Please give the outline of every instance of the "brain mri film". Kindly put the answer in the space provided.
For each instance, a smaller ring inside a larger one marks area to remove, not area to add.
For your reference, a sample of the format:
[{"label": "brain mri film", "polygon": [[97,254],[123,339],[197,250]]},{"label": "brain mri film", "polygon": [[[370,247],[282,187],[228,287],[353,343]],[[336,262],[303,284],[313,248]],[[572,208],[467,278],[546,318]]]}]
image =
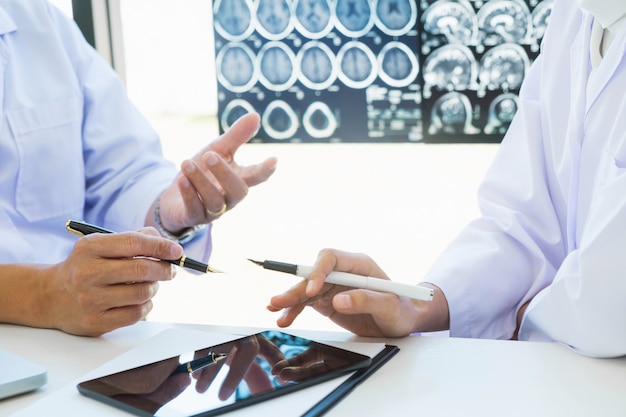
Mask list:
[{"label": "brain mri film", "polygon": [[337,29],[344,35],[348,37],[355,38],[366,35],[372,27],[374,23],[373,3],[369,0],[337,0],[335,4],[336,22]]},{"label": "brain mri film", "polygon": [[261,115],[261,127],[252,142],[280,143],[397,142],[451,143],[458,142],[500,142],[517,110],[519,90],[530,66],[537,56],[552,10],[553,0],[212,0],[217,87],[218,117],[222,133],[243,114],[254,111]]},{"label": "brain mri film", "polygon": [[304,35],[312,39],[318,39],[328,34],[332,28],[333,19],[331,3],[327,0],[295,0],[296,28]]},{"label": "brain mri film", "polygon": [[252,22],[252,12],[253,6],[251,0],[216,0],[214,7],[214,26],[216,31],[227,40],[234,41],[238,41],[244,39],[251,34],[254,29]]},{"label": "brain mri film", "polygon": [[277,40],[283,38],[290,32],[294,25],[292,18],[291,4],[286,0],[258,0],[256,12],[257,23],[257,31],[268,39]]},{"label": "brain mri film", "polygon": [[513,44],[504,44],[489,50],[482,58],[480,64],[480,78],[481,86],[489,90],[499,90],[508,91],[512,89],[517,89],[520,87],[529,65],[529,61],[526,52],[519,45]]},{"label": "brain mri film", "polygon": [[489,107],[488,122],[484,130],[486,134],[504,134],[507,128],[511,122],[518,108],[518,96],[510,93],[505,93],[495,98],[491,103]]},{"label": "brain mri film", "polygon": [[423,73],[424,83],[424,96],[429,97],[433,88],[448,91],[454,90],[461,91],[469,89],[476,81],[477,71],[477,64],[473,54],[468,47],[461,45],[447,45],[436,50],[428,56],[424,65]]},{"label": "brain mri film", "polygon": [[275,91],[283,91],[292,86],[297,78],[296,63],[296,57],[294,53],[286,44],[276,41],[271,41],[264,45],[260,50],[257,56],[258,62],[258,68],[260,69],[259,80],[264,86]]},{"label": "brain mri film", "polygon": [[532,33],[532,19],[528,6],[520,0],[491,0],[482,7],[477,14],[480,42],[484,45],[490,46],[505,43],[523,43],[528,42],[528,38]]},{"label": "brain mri film", "polygon": [[231,43],[221,50],[217,57],[217,65],[219,69],[218,76],[219,81],[228,89],[235,92],[242,92],[246,91],[256,82],[255,73],[255,59],[254,54],[249,47],[244,44],[238,43]]},{"label": "brain mri film", "polygon": [[459,1],[439,0],[428,7],[422,14],[422,21],[424,32],[429,34],[429,42],[423,44],[422,48],[426,53],[436,47],[447,44],[458,44],[469,45],[474,42],[477,35],[477,19],[476,14],[468,1]]},{"label": "brain mri film", "polygon": [[497,142],[501,140],[517,110],[517,94],[532,62],[537,56],[554,0],[491,0],[487,1],[449,0],[419,1],[422,26],[420,56],[422,63],[421,79],[423,84],[422,105],[424,142]]}]

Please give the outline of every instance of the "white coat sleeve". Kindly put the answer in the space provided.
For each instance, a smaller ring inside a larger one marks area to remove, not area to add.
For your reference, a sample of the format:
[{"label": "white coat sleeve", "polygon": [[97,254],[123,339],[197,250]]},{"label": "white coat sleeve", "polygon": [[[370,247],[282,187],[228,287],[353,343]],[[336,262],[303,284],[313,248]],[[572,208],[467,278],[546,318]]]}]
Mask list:
[{"label": "white coat sleeve", "polygon": [[564,256],[561,231],[562,226],[557,213],[559,202],[553,200],[548,187],[550,180],[545,164],[546,159],[539,102],[541,56],[528,74],[521,92],[518,111],[479,190],[479,204],[482,217],[468,225],[441,255],[423,281],[435,284],[443,290],[448,302],[450,313],[450,332],[451,336],[508,339],[513,335],[516,327],[516,317],[519,307],[551,280]]},{"label": "white coat sleeve", "polygon": [[570,253],[558,271],[553,283],[541,291],[531,302],[524,317],[519,334],[520,340],[558,341],[583,354],[595,357],[616,357],[626,355],[626,232],[626,169],[615,167],[615,177],[600,189],[591,205],[587,224],[584,230],[578,249]]}]

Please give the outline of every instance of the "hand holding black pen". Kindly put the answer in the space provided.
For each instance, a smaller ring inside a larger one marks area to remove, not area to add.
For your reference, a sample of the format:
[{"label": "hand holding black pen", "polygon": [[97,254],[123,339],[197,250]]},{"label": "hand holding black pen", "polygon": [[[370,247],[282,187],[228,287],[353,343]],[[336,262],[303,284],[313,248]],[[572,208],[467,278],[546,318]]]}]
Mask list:
[{"label": "hand holding black pen", "polygon": [[[83,236],[94,233],[100,233],[109,234],[114,233],[113,231],[97,226],[90,224],[73,220],[68,220],[66,223],[66,229],[71,233],[81,236]],[[192,269],[200,272],[209,273],[207,272],[216,273],[221,272],[202,262],[193,259],[184,255],[176,260],[162,260],[178,266]]]},{"label": "hand holding black pen", "polygon": [[35,310],[40,318],[36,323],[24,321],[24,324],[35,324],[40,327],[56,328],[68,333],[85,336],[98,336],[118,328],[131,325],[146,317],[153,307],[153,298],[158,291],[160,282],[172,280],[176,274],[176,268],[169,263],[155,261],[155,259],[179,259],[183,254],[183,249],[178,243],[162,238],[154,228],[144,228],[137,231],[111,234],[95,234],[74,241],[65,258],[56,263],[39,265],[29,268],[31,274],[22,274],[25,280],[30,280],[32,289],[36,294],[37,304],[28,303],[25,307]]}]

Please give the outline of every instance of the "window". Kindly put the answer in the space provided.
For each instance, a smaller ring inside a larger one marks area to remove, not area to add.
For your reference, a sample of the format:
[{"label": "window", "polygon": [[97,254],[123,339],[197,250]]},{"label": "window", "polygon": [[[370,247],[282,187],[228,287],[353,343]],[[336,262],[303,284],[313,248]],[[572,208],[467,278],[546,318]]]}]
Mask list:
[{"label": "window", "polygon": [[210,0],[127,0],[121,2],[121,15],[125,55],[125,66],[126,78],[129,94],[138,107],[147,115],[167,114],[212,115],[217,113],[212,22]]}]

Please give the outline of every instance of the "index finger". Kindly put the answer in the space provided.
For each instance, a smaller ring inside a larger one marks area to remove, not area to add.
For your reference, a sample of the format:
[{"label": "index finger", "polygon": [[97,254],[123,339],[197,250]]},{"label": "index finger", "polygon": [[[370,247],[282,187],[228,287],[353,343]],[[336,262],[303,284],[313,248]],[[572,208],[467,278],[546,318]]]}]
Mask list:
[{"label": "index finger", "polygon": [[240,146],[250,140],[258,130],[260,123],[260,116],[256,113],[249,113],[239,118],[223,135],[211,143],[210,148],[218,153],[228,162],[232,162],[234,159],[234,155]]},{"label": "index finger", "polygon": [[172,260],[179,259],[183,254],[182,246],[177,243],[162,237],[145,234],[145,229],[140,232],[126,232],[111,234],[93,234],[81,238],[94,243],[90,248],[91,252],[97,256],[103,258],[114,259],[125,258],[144,257],[167,260]]},{"label": "index finger", "polygon": [[316,262],[314,264],[311,272],[307,278],[306,290],[305,291],[307,297],[315,297],[322,289],[328,275],[336,268],[338,261],[334,251],[325,249],[319,252]]}]

